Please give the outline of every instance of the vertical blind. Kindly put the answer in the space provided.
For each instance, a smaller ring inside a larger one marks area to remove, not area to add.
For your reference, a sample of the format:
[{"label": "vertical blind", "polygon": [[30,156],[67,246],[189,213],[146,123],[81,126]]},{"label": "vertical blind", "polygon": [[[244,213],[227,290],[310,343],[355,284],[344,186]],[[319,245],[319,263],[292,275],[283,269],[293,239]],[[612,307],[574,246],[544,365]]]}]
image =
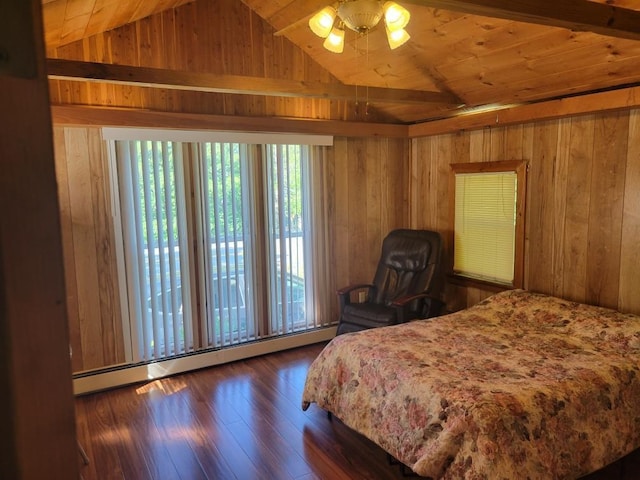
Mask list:
[{"label": "vertical blind", "polygon": [[128,330],[133,346],[132,353],[134,361],[165,357],[193,350],[193,328],[185,319],[191,318],[190,303],[183,300],[189,297],[188,283],[181,281],[189,276],[188,248],[182,151],[179,145],[171,142],[123,141],[116,144],[122,226],[125,259],[129,317],[131,321]]},{"label": "vertical blind", "polygon": [[331,323],[329,318],[317,318],[318,306],[314,303],[313,267],[323,256],[311,247],[326,243],[313,236],[311,213],[319,197],[313,197],[308,145],[265,145],[261,147],[231,142],[204,142],[184,144],[178,142],[125,140],[115,142],[117,179],[123,246],[127,310],[126,329],[131,339],[131,361],[151,361],[209,348],[221,348],[279,335],[300,332]]},{"label": "vertical blind", "polygon": [[306,260],[310,253],[305,246],[310,244],[309,189],[303,187],[309,184],[308,167],[308,150],[296,145],[266,145],[264,149],[266,170],[265,185],[268,201],[266,201],[268,238],[269,288],[270,333],[276,334],[292,333],[309,327],[306,312],[313,311],[306,305],[311,303],[312,290],[308,286],[309,282],[305,282],[305,278],[311,278],[311,261]]},{"label": "vertical blind", "polygon": [[249,185],[250,168],[247,145],[235,143],[201,143],[200,154],[203,205],[202,226],[203,236],[204,278],[206,315],[209,346],[218,347],[236,344],[256,339],[255,323],[247,320],[255,317],[253,289],[254,282],[252,254],[252,233],[250,212],[253,208]]},{"label": "vertical blind", "polygon": [[517,173],[510,171],[508,172],[474,173],[456,173],[455,178],[455,223],[454,272],[461,275],[502,284],[512,284],[514,280],[514,264],[516,228]]}]

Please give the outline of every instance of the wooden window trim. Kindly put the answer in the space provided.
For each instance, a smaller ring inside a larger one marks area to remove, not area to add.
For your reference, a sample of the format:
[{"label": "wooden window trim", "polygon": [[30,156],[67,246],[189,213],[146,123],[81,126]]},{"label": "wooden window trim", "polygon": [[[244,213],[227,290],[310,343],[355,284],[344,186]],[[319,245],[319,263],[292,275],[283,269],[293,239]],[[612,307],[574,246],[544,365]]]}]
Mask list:
[{"label": "wooden window trim", "polygon": [[[449,266],[450,277],[456,284],[465,286],[474,287],[481,285],[485,287],[493,287],[505,290],[511,288],[523,288],[524,282],[525,230],[526,194],[526,176],[528,168],[527,160],[508,160],[503,161],[456,163],[450,165],[451,169],[449,181],[449,223],[451,227],[451,243],[452,253],[449,260]],[[492,172],[515,172],[517,179],[516,213],[514,269],[514,279],[511,285],[474,279],[453,273],[455,234],[455,186],[456,174],[471,173],[490,173]]]}]

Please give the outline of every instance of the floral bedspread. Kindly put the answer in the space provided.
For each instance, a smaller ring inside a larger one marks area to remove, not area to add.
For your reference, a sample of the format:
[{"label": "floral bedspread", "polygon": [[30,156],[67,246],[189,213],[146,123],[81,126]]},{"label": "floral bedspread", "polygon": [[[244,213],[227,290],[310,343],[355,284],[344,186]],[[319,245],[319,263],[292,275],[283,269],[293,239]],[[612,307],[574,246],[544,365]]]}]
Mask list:
[{"label": "floral bedspread", "polygon": [[369,438],[418,474],[436,479],[557,479],[576,478],[596,470],[640,447],[640,317],[514,289],[494,296],[467,310],[434,319],[337,336],[327,345],[309,369],[302,401],[303,410],[313,402],[339,417],[345,424]]}]

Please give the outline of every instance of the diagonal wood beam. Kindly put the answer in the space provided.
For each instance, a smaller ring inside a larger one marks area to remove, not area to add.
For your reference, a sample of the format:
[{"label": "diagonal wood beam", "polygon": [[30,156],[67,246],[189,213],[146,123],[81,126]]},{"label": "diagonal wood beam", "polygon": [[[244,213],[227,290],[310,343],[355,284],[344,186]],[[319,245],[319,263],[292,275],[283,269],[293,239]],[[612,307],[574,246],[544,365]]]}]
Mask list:
[{"label": "diagonal wood beam", "polygon": [[565,28],[576,31],[586,31],[609,36],[636,40],[640,40],[640,11],[637,11],[585,0],[398,0],[403,6],[416,5],[460,12],[464,13],[557,27]]},{"label": "diagonal wood beam", "polygon": [[[93,81],[103,83],[115,83],[146,87],[208,92],[306,98],[316,98],[336,100],[352,100],[357,97],[356,86],[340,84],[327,84],[316,82],[287,80],[233,75],[223,75],[207,73],[197,73],[145,67],[139,67],[49,58],[47,62],[47,71],[49,79],[60,79],[78,81]],[[368,100],[373,103],[419,104],[432,103],[454,105],[462,103],[456,96],[449,93],[428,91],[394,89],[374,87],[368,87]]]}]

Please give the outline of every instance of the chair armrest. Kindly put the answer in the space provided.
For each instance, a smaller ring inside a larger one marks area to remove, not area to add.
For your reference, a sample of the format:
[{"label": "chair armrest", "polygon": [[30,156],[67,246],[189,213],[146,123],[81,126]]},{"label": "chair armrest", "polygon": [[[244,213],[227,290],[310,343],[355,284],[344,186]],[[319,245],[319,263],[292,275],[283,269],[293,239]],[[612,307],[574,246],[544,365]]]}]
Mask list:
[{"label": "chair armrest", "polygon": [[369,284],[353,284],[355,285],[351,285],[338,289],[336,293],[339,295],[344,295],[350,293],[355,290],[362,289],[367,289],[372,287],[375,285]]},{"label": "chair armrest", "polygon": [[343,311],[345,306],[351,303],[350,294],[352,291],[366,289],[370,291],[372,288],[376,288],[371,284],[354,284],[338,289],[336,292],[339,298],[339,304],[340,314]]},{"label": "chair armrest", "polygon": [[443,303],[440,299],[428,293],[418,293],[420,294],[409,295],[401,297],[394,299],[391,305],[395,307],[403,307],[407,304],[414,300],[425,298],[427,298]]},{"label": "chair armrest", "polygon": [[429,307],[424,318],[429,318],[438,315],[445,304],[441,299],[428,293],[424,292],[422,293],[400,297],[394,300],[391,304],[397,311],[397,317],[398,323],[403,323],[409,320],[407,317],[406,307],[412,302],[420,299],[429,301]]}]

